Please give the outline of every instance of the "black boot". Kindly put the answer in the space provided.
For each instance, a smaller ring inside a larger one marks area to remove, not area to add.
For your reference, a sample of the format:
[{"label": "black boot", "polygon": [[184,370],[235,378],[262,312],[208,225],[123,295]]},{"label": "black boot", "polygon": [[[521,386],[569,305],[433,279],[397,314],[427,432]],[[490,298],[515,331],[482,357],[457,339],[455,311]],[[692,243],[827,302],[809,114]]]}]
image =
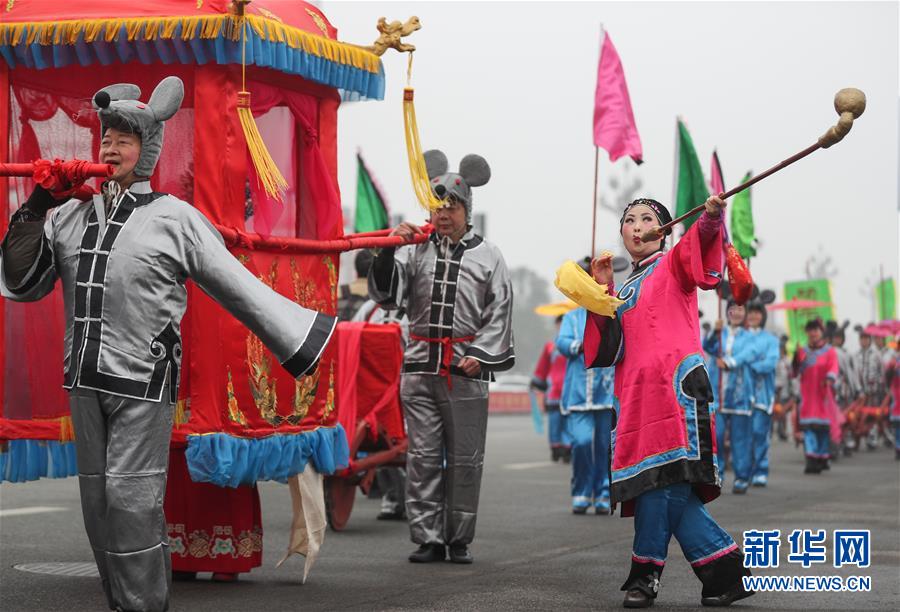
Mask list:
[{"label": "black boot", "polygon": [[469,564],[473,563],[474,559],[472,555],[468,549],[466,544],[458,543],[452,543],[449,548],[449,553],[450,561],[454,563],[465,564]]},{"label": "black boot", "polygon": [[705,565],[694,568],[695,573],[703,584],[701,596],[701,605],[706,606],[721,607],[728,606],[735,601],[751,596],[755,592],[744,590],[742,577],[751,575],[749,569],[743,567],[741,551],[737,549]]},{"label": "black boot", "polygon": [[806,463],[804,471],[804,474],[818,474],[821,472],[821,468],[819,464],[819,460],[811,457],[806,457]]},{"label": "black boot", "polygon": [[634,581],[629,585],[623,603],[624,608],[646,608],[652,606],[657,596],[659,588],[659,576],[655,572]]},{"label": "black boot", "polygon": [[444,561],[446,557],[446,547],[442,544],[422,544],[417,550],[410,554],[408,558],[410,562],[417,563],[426,563],[440,561]]}]

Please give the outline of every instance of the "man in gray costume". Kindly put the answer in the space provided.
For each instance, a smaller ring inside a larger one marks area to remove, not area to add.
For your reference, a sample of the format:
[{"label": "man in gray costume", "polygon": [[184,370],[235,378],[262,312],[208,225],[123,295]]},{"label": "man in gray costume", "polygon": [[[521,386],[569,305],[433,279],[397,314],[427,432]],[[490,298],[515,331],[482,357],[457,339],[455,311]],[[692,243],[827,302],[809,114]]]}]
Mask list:
[{"label": "man in gray costume", "polygon": [[[439,151],[428,151],[425,157],[432,190],[446,204],[430,216],[436,232],[424,243],[380,250],[373,263],[368,279],[370,296],[386,309],[405,308],[409,319],[409,342],[404,358],[401,395],[408,433],[406,506],[412,541],[420,546],[408,559],[413,562],[444,561],[449,546],[450,561],[470,564],[473,560],[468,548],[474,537],[484,453],[488,404],[488,384],[494,372],[511,368],[514,363],[512,324],[512,289],[507,268],[500,251],[471,230],[472,187],[486,184],[491,176],[487,162],[477,154],[462,159],[458,173],[448,172],[447,157]],[[405,222],[391,232],[409,240],[422,230]]]},{"label": "man in gray costume", "polygon": [[36,301],[51,292],[58,278],[62,283],[66,316],[64,385],[70,392],[84,521],[111,610],[166,610],[169,604],[170,558],[163,507],[169,444],[181,356],[180,324],[186,305],[185,280],[191,279],[260,338],[294,377],[313,371],[334,329],[334,318],[301,307],[269,289],[229,253],[216,229],[196,208],[170,195],[154,192],[149,182],[162,147],[163,123],[180,108],[184,84],[174,76],[161,81],[146,104],[139,101],[140,91],[135,85],[119,84],[102,89],[93,97],[103,131],[98,161],[113,165],[115,172],[91,201],[61,201],[39,186],[12,218],[2,246],[2,295],[17,301]]}]

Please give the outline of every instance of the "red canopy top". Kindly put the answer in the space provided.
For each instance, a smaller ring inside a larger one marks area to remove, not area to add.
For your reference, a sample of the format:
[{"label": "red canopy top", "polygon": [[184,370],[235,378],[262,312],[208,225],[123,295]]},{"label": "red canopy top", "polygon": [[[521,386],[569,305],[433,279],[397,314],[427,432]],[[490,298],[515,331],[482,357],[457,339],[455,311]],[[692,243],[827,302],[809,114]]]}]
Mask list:
[{"label": "red canopy top", "polygon": [[[154,0],[150,2],[134,2],[126,3],[119,0],[83,0],[63,2],[59,0],[13,0],[5,10],[0,12],[0,23],[29,22],[27,23],[78,21],[101,19],[153,18],[166,17],[197,17],[233,14],[231,0]],[[308,3],[298,0],[255,0],[246,5],[246,14],[267,19],[314,34],[336,39],[337,31],[320,10]]]}]

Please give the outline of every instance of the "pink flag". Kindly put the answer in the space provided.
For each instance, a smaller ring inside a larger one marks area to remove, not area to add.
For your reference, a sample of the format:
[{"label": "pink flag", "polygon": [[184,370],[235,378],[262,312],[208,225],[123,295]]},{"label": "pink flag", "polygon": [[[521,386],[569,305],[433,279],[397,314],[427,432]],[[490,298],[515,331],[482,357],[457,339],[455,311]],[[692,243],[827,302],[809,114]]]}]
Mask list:
[{"label": "pink flag", "polygon": [[710,177],[710,183],[711,193],[717,195],[725,192],[724,180],[717,152],[714,150],[712,155]]},{"label": "pink flag", "polygon": [[598,67],[593,128],[594,144],[606,150],[612,162],[625,155],[629,156],[638,164],[642,163],[642,148],[632,110],[623,68],[618,54],[608,35],[604,30]]}]

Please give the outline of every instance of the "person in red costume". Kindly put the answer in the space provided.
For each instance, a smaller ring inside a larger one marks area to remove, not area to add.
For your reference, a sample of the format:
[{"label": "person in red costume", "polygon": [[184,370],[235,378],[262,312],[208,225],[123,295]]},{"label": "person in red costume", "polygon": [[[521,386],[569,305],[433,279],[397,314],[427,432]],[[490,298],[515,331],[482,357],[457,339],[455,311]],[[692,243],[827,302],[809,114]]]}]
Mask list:
[{"label": "person in red costume", "polygon": [[834,348],[826,341],[824,325],[820,319],[814,319],[806,324],[805,329],[808,341],[808,347],[798,347],[793,362],[793,374],[799,377],[801,401],[798,410],[800,427],[803,431],[804,449],[806,460],[805,474],[817,474],[829,468],[830,450],[830,433],[837,408],[834,389],[838,380],[839,370],[838,356]]}]

